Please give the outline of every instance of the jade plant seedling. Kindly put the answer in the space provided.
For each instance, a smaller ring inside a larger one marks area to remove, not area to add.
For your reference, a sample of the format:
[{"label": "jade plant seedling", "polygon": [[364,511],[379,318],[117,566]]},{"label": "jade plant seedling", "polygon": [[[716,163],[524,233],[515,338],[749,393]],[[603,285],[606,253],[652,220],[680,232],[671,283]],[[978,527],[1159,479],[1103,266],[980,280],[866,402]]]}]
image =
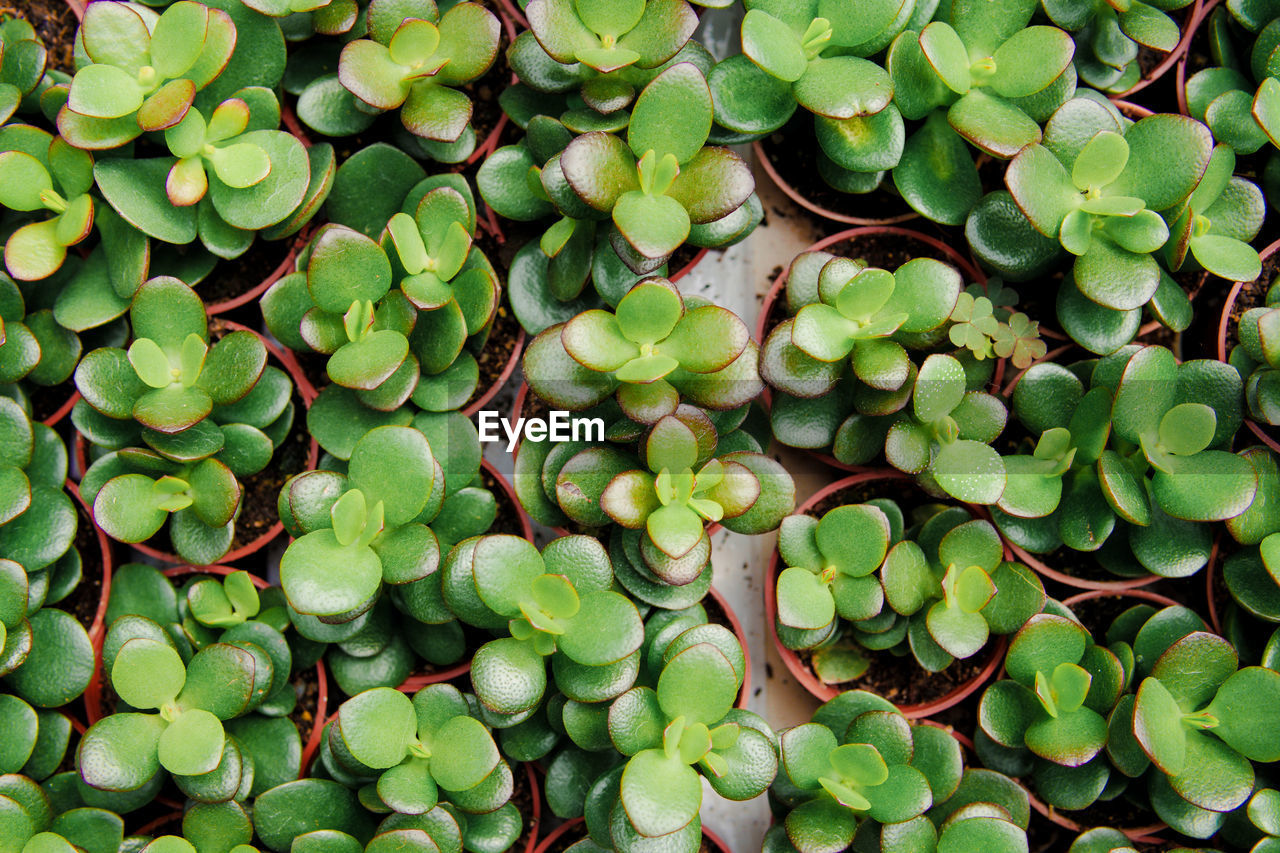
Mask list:
[{"label": "jade plant seedling", "polygon": [[22,214],[33,214],[35,218],[13,231],[7,239],[4,249],[5,266],[14,278],[24,281],[44,279],[57,272],[65,260],[68,249],[84,241],[91,233],[94,220],[94,198],[89,194],[93,186],[93,159],[90,154],[74,147],[64,139],[27,125],[12,125],[0,131],[0,206]]},{"label": "jade plant seedling", "polygon": [[210,83],[225,69],[236,43],[236,28],[229,14],[189,0],[179,0],[159,15],[150,9],[112,0],[86,10],[80,38],[89,62],[77,70],[65,104],[58,114],[58,127],[63,137],[78,148],[97,150],[116,148],[146,132],[166,130],[182,120],[198,92]]},{"label": "jade plant seedling", "polygon": [[1228,145],[1218,144],[1214,149],[1204,175],[1191,195],[1185,208],[1175,217],[1169,216],[1171,237],[1165,248],[1169,269],[1178,270],[1197,265],[1222,278],[1239,281],[1254,280],[1261,272],[1261,259],[1249,243],[1259,233],[1266,210],[1262,191],[1251,181],[1235,176],[1236,154]]},{"label": "jade plant seedling", "polygon": [[656,2],[637,0],[621,3],[591,2],[568,2],[564,0],[532,0],[525,9],[533,36],[548,56],[560,64],[572,66],[580,63],[600,75],[589,90],[603,90],[618,81],[609,74],[634,65],[647,69],[657,67],[676,55],[692,34],[698,20],[693,10],[684,0],[660,0]]},{"label": "jade plant seedling", "polygon": [[177,651],[166,641],[137,636],[120,646],[111,668],[112,686],[123,701],[140,711],[118,712],[95,723],[85,734],[77,753],[77,767],[86,785],[105,791],[134,791],[146,785],[161,768],[178,777],[200,777],[218,772],[230,743],[222,723],[252,709],[258,684],[271,682],[270,659],[235,645],[218,643],[200,650],[185,664]]},{"label": "jade plant seedling", "polygon": [[[663,652],[665,662],[655,688],[639,686],[616,698],[608,710],[608,730],[615,746],[628,758],[620,778],[620,804],[634,831],[644,838],[677,834],[697,818],[702,802],[702,777],[707,780],[718,794],[732,800],[746,800],[764,793],[778,769],[775,736],[765,721],[754,714],[732,711],[742,682],[741,650],[732,634],[722,629],[718,642],[701,641],[686,633],[672,641]],[[738,669],[730,660],[739,660]]]},{"label": "jade plant seedling", "polygon": [[751,400],[760,389],[755,366],[756,348],[743,321],[729,310],[681,295],[674,285],[662,279],[650,279],[634,287],[618,304],[616,312],[596,309],[581,313],[568,322],[546,329],[530,344],[523,361],[526,379],[535,393],[552,404],[574,410],[590,408],[614,393],[627,416],[649,425],[674,412],[681,399],[715,409],[737,408]]},{"label": "jade plant seedling", "polygon": [[490,812],[500,807],[510,795],[510,787],[503,782],[512,774],[484,724],[472,715],[465,697],[452,685],[435,684],[418,691],[412,699],[394,688],[377,688],[360,693],[342,704],[328,732],[328,744],[336,760],[351,774],[374,779],[367,797],[400,814],[419,815],[429,813],[442,798],[448,798],[465,811]]},{"label": "jade plant seedling", "polygon": [[444,564],[441,582],[445,604],[465,623],[500,632],[505,629],[510,635],[488,642],[477,651],[471,667],[472,683],[479,701],[490,711],[496,724],[511,725],[529,717],[542,700],[547,686],[547,662],[549,658],[556,686],[569,698],[583,702],[598,702],[614,698],[635,683],[644,628],[634,604],[611,588],[614,575],[606,552],[596,540],[583,536],[562,537],[548,544],[542,552],[526,541],[510,535],[493,535],[467,539],[451,551]]},{"label": "jade plant seedling", "polygon": [[[1253,793],[1255,772],[1252,762],[1266,763],[1277,760],[1276,745],[1262,734],[1273,725],[1280,688],[1280,674],[1258,665],[1239,668],[1236,650],[1223,638],[1194,628],[1198,619],[1186,609],[1169,608],[1153,616],[1139,632],[1135,647],[1140,671],[1147,676],[1139,683],[1133,710],[1132,733],[1157,772],[1159,784],[1167,784],[1175,798],[1210,812],[1227,812],[1245,803]],[[1153,779],[1153,808],[1184,833],[1191,829],[1180,822],[1179,809],[1155,793],[1157,782]]]},{"label": "jade plant seedling", "polygon": [[1274,10],[1238,4],[1210,12],[1205,22],[1216,35],[1210,45],[1212,64],[1197,71],[1186,80],[1185,93],[1188,114],[1208,125],[1216,140],[1230,146],[1238,155],[1252,154],[1280,139],[1280,81],[1276,80]]},{"label": "jade plant seedling", "polygon": [[470,2],[457,3],[441,16],[433,0],[420,0],[410,18],[394,11],[381,14],[383,4],[373,4],[369,37],[350,41],[342,51],[338,71],[342,85],[369,107],[379,110],[399,109],[403,126],[410,132],[427,139],[446,143],[456,141],[468,126],[473,108],[468,96],[457,89],[483,75],[491,66],[499,49],[500,25],[496,17],[481,5]]},{"label": "jade plant seedling", "polygon": [[836,850],[849,846],[863,821],[876,821],[886,829],[906,826],[933,806],[950,798],[961,785],[963,766],[959,745],[941,730],[912,725],[887,701],[863,691],[846,691],[822,706],[811,721],[780,733],[780,772],[772,792],[786,808],[784,824],[787,840],[800,853]]},{"label": "jade plant seedling", "polygon": [[242,624],[258,615],[260,608],[258,593],[247,572],[237,570],[221,581],[209,578],[199,580],[187,589],[187,605],[193,618],[202,624],[210,627],[226,629]]},{"label": "jade plant seedling", "polygon": [[1122,92],[1137,84],[1142,72],[1137,59],[1141,48],[1167,53],[1176,48],[1181,37],[1178,23],[1168,14],[1191,5],[1180,0],[1150,4],[1139,1],[1122,8],[1080,0],[1052,0],[1044,6],[1045,12],[1054,24],[1072,33],[1076,47],[1074,64],[1081,79],[1094,88],[1112,92]]},{"label": "jade plant seedling", "polygon": [[705,147],[712,126],[713,102],[702,72],[692,63],[680,62],[660,73],[637,97],[627,128],[627,141],[605,131],[583,133],[566,146],[558,164],[572,192],[590,208],[611,217],[618,232],[610,240],[624,262],[639,275],[658,269],[689,236],[693,225],[707,225],[730,216],[747,202],[755,186],[746,162],[724,147]]},{"label": "jade plant seedling", "polygon": [[[1242,420],[1241,379],[1237,372],[1221,362],[1198,360],[1179,365],[1171,352],[1161,347],[1128,347],[1096,363],[1088,386],[1058,365],[1035,365],[1015,390],[1013,408],[1019,420],[1042,433],[1034,454],[1014,462],[1016,484],[995,514],[996,521],[1013,542],[1043,553],[1063,544],[1081,551],[1098,551],[1119,530],[1125,531],[1108,548],[1108,563],[1130,573],[1144,570],[1174,578],[1193,574],[1206,564],[1212,537],[1204,522],[1231,519],[1248,509],[1257,491],[1257,478],[1247,458],[1226,451]],[[1052,407],[1047,406],[1050,385],[1059,389]]]},{"label": "jade plant seedling", "polygon": [[1086,807],[1098,797],[1111,772],[1106,757],[1100,755],[1108,743],[1108,720],[1130,678],[1133,652],[1126,646],[1117,650],[1096,644],[1083,627],[1066,617],[1045,613],[1032,617],[1013,638],[1005,662],[1007,676],[984,691],[979,707],[979,723],[982,734],[999,747],[1035,755],[1034,774],[1038,790],[1047,801],[1062,808],[1075,809]]},{"label": "jade plant seedling", "polygon": [[387,426],[372,429],[355,442],[346,474],[320,470],[307,472],[288,481],[281,493],[279,504],[281,518],[292,535],[296,536],[281,559],[281,584],[292,608],[301,614],[319,616],[331,622],[349,621],[364,613],[375,600],[384,583],[405,584],[425,578],[439,568],[440,551],[436,536],[427,525],[439,513],[444,494],[444,476],[425,436],[413,427]]}]

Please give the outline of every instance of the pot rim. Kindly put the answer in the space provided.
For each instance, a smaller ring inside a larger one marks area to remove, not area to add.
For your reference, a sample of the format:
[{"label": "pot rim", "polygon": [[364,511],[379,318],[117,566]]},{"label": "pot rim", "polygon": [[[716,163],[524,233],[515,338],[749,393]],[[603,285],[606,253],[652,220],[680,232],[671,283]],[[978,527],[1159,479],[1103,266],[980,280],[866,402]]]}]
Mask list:
[{"label": "pot rim", "polygon": [[[1098,581],[1078,578],[1064,573],[1050,567],[1036,556],[1009,540],[1001,531],[1000,536],[1006,547],[1019,561],[1026,565],[1042,577],[1052,580],[1074,589],[1086,591],[1094,590],[1115,592],[1139,589],[1162,580],[1162,576],[1151,574],[1139,578],[1118,579],[1114,581]],[[1210,563],[1214,558],[1214,552],[1211,552]]]},{"label": "pot rim", "polygon": [[[1188,11],[1179,41],[1174,47],[1149,74],[1144,75],[1130,88],[1113,96],[1112,100],[1124,99],[1139,92],[1157,82],[1172,69],[1176,66],[1181,67],[1189,50],[1191,41],[1198,29],[1205,10],[1205,0],[1195,0]],[[1181,79],[1179,79],[1179,90],[1181,91]]]},{"label": "pot rim", "polygon": [[739,619],[727,600],[724,596],[713,584],[707,594],[720,608],[742,648],[744,656],[744,676],[742,684],[739,689],[739,696],[735,706],[740,709],[747,709],[751,695],[751,658],[747,636]]},{"label": "pot rim", "polygon": [[[776,547],[772,551],[765,579],[765,618],[774,647],[786,667],[806,691],[819,700],[826,702],[841,692],[834,686],[821,682],[811,668],[801,661],[798,654],[782,643],[777,631],[776,579],[778,575],[779,553]],[[895,705],[904,716],[912,720],[917,720],[950,708],[968,698],[993,676],[1003,661],[1007,638],[993,635],[988,642],[990,650],[987,661],[976,675],[942,696],[927,702],[911,705]],[[879,480],[912,481],[909,475],[890,468],[870,470],[840,479],[827,485],[797,507],[796,512],[802,514],[830,495],[854,485]]]},{"label": "pot rim", "polygon": [[1184,35],[1187,45],[1176,61],[1175,76],[1175,91],[1179,112],[1184,115],[1189,115],[1186,96],[1187,68],[1191,42],[1210,13],[1220,4],[1221,0],[1197,0],[1198,14],[1190,22]]},{"label": "pot rim", "polygon": [[307,242],[303,235],[303,231],[284,239],[289,240],[289,247],[285,256],[270,273],[256,285],[235,297],[206,305],[206,314],[212,318],[249,303],[258,301],[267,290],[282,278],[294,271],[295,263],[300,250]]},{"label": "pot rim", "polygon": [[755,140],[751,145],[755,159],[776,187],[793,202],[809,212],[823,218],[834,222],[862,226],[887,226],[920,218],[920,213],[913,211],[882,219],[863,218],[842,214],[824,207],[808,199],[781,176],[773,165],[760,140]]},{"label": "pot rim", "polygon": [[527,339],[527,333],[517,320],[516,326],[519,331],[511,354],[499,375],[483,394],[463,409],[462,413],[469,418],[485,407],[507,384],[521,360]]}]

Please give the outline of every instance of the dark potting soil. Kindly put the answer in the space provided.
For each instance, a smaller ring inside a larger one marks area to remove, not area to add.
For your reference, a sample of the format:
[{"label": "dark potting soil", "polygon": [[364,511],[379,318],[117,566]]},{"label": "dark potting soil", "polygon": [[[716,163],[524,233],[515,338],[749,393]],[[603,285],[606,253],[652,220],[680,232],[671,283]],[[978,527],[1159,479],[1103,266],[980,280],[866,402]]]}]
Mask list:
[{"label": "dark potting soil", "polygon": [[472,351],[479,367],[479,380],[474,391],[463,408],[482,396],[499,381],[506,366],[514,355],[521,331],[520,326],[514,315],[505,302],[500,302],[491,327],[483,345],[478,352]]},{"label": "dark potting soil", "polygon": [[819,519],[828,511],[840,506],[864,503],[872,499],[887,498],[894,500],[903,512],[908,529],[913,525],[912,510],[925,506],[944,503],[924,492],[908,477],[892,477],[884,479],[865,481],[834,491],[807,509],[805,513]]},{"label": "dark potting soil", "polygon": [[306,470],[310,445],[310,440],[306,426],[306,412],[298,405],[295,412],[292,427],[285,440],[276,450],[269,464],[260,472],[242,480],[243,494],[240,514],[236,521],[231,551],[243,547],[267,532],[278,521],[277,502],[281,489],[289,478]]},{"label": "dark potting soil", "polygon": [[304,749],[308,743],[315,725],[323,721],[316,720],[319,707],[319,682],[316,667],[308,667],[290,678],[298,699],[293,711],[288,715],[297,730]]},{"label": "dark potting soil", "polygon": [[511,499],[507,491],[500,486],[496,478],[487,469],[481,468],[480,475],[486,488],[490,490],[497,502],[497,516],[494,523],[489,530],[487,534],[507,534],[523,538],[524,533],[520,520],[519,508]]},{"label": "dark potting soil", "polygon": [[79,22],[65,0],[0,0],[0,18],[15,17],[28,21],[34,28],[47,53],[46,67],[74,75],[74,41]]},{"label": "dark potting soil", "polygon": [[978,727],[977,709],[982,691],[978,691],[975,695],[944,710],[929,715],[929,720],[946,727],[970,739],[974,737]]},{"label": "dark potting soil", "polygon": [[524,853],[538,837],[540,819],[535,819],[533,810],[535,793],[530,789],[528,774],[524,766],[517,765],[513,767],[514,787],[510,801],[518,810],[522,819],[522,828],[519,837],[511,847],[509,853]]},{"label": "dark potting soil", "polygon": [[53,415],[76,393],[72,384],[67,381],[58,385],[48,386],[28,384],[26,390],[32,411],[32,421],[43,421]]},{"label": "dark potting soil", "polygon": [[[990,656],[989,645],[968,659],[957,660],[940,672],[929,673],[922,669],[910,655],[897,656],[888,651],[858,650],[870,663],[867,671],[857,679],[833,685],[838,691],[853,690],[866,690],[879,696],[900,707],[921,705],[938,700],[967,683],[979,674]],[[807,667],[811,668],[811,651],[796,652]]]},{"label": "dark potting soil", "polygon": [[781,179],[805,198],[816,205],[837,214],[868,219],[885,219],[912,213],[911,209],[894,190],[891,176],[887,175],[879,188],[867,194],[849,194],[838,191],[825,182],[818,171],[819,146],[814,130],[812,117],[805,110],[800,110],[785,126],[761,141],[761,148]]},{"label": "dark potting soil", "polygon": [[[1228,324],[1226,331],[1226,356],[1230,356],[1231,351],[1239,341],[1238,334],[1238,325],[1240,318],[1252,308],[1265,306],[1266,295],[1273,281],[1280,272],[1280,251],[1263,260],[1261,275],[1256,279],[1244,284],[1230,310]],[[1215,344],[1211,357],[1216,358],[1216,342],[1217,324],[1226,298],[1230,291],[1230,286],[1224,286],[1221,293],[1215,301],[1218,303],[1213,312]]]},{"label": "dark potting soil", "polygon": [[[504,115],[498,100],[499,95],[511,84],[512,70],[507,59],[507,34],[503,29],[496,59],[488,72],[462,89],[469,97],[473,106],[471,124],[475,132],[477,144],[482,146]],[[498,146],[513,143],[521,132],[513,123],[508,122]],[[497,3],[482,2],[494,14],[498,14]]]},{"label": "dark potting soil", "polygon": [[[256,239],[245,253],[234,259],[219,261],[210,275],[195,288],[205,304],[210,306],[236,298],[256,287],[275,271],[290,253],[295,237],[272,241]],[[250,303],[243,307],[261,315],[256,303]],[[245,325],[252,325],[254,321],[250,320]]]},{"label": "dark potting soil", "polygon": [[1088,599],[1069,606],[1071,610],[1090,633],[1096,642],[1103,643],[1107,631],[1117,617],[1134,606],[1147,604],[1159,609],[1163,606],[1158,603],[1137,597],[1117,593]]}]

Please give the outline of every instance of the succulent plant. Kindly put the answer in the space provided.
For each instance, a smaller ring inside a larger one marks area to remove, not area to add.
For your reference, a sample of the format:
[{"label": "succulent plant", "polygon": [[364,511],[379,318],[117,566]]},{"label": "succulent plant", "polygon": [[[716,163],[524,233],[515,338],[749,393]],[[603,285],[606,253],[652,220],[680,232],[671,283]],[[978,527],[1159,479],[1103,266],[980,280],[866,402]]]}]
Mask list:
[{"label": "succulent plant", "polygon": [[136,635],[119,646],[110,669],[113,687],[122,700],[137,711],[115,713],[96,722],[85,734],[77,753],[77,767],[86,785],[105,791],[134,791],[147,786],[162,768],[177,777],[195,777],[191,784],[216,783],[222,774],[234,774],[232,792],[240,785],[240,750],[225,731],[223,722],[245,713],[262,700],[273,673],[267,654],[220,642],[200,650],[185,663],[169,640]]},{"label": "succulent plant", "polygon": [[37,92],[46,75],[47,51],[32,25],[24,19],[8,17],[0,23],[0,73],[0,123],[7,123],[14,114],[22,110],[24,99]]},{"label": "succulent plant", "polygon": [[696,820],[702,803],[702,776],[720,795],[732,800],[748,800],[766,791],[778,768],[775,736],[765,721],[756,715],[732,710],[742,683],[742,652],[733,635],[721,628],[717,637],[701,641],[685,632],[670,642],[662,653],[663,665],[655,687],[638,686],[616,698],[608,709],[608,732],[616,748],[628,757],[620,778],[620,805],[635,833],[647,838],[670,836],[679,833]]},{"label": "succulent plant", "polygon": [[569,698],[581,702],[600,702],[612,699],[631,687],[637,675],[644,628],[634,604],[624,596],[611,590],[613,572],[605,549],[594,539],[583,536],[562,537],[548,544],[540,554],[532,544],[511,535],[491,535],[467,540],[451,551],[442,569],[441,588],[444,602],[462,622],[496,631],[506,628],[510,635],[488,642],[477,651],[470,670],[478,701],[487,709],[494,724],[508,726],[528,718],[541,702],[547,687],[547,662],[549,658],[556,687]]},{"label": "succulent plant", "polygon": [[1084,0],[1052,0],[1044,6],[1046,15],[1058,26],[1072,33],[1076,46],[1074,64],[1082,80],[1092,87],[1109,92],[1122,92],[1131,88],[1139,81],[1142,71],[1137,60],[1142,49],[1167,53],[1177,47],[1181,37],[1179,25],[1169,14],[1192,5],[1181,0],[1152,3],[1138,2],[1121,9]]},{"label": "succulent plant", "polygon": [[813,720],[780,733],[780,772],[772,793],[787,807],[784,825],[789,843],[800,853],[833,853],[849,846],[863,821],[882,823],[886,831],[902,828],[954,794],[961,785],[963,765],[958,743],[942,730],[912,725],[887,701],[863,691],[845,691],[818,709]]},{"label": "succulent plant", "polygon": [[1280,422],[1280,399],[1277,395],[1275,367],[1280,364],[1280,350],[1273,341],[1275,324],[1280,317],[1273,307],[1273,289],[1269,288],[1265,298],[1266,305],[1249,309],[1240,318],[1237,330],[1239,344],[1233,348],[1228,359],[1239,372],[1244,383],[1245,401],[1250,417],[1259,422],[1274,425]]},{"label": "succulent plant", "polygon": [[0,273],[0,384],[11,384],[24,380],[35,385],[48,387],[62,384],[70,378],[82,352],[82,343],[76,332],[61,326],[49,308],[28,311],[21,289],[6,274]]},{"label": "succulent plant", "polygon": [[[1012,639],[1005,661],[1006,677],[985,689],[979,706],[980,750],[994,766],[1014,761],[1009,754],[1035,758],[1029,762],[1040,795],[1053,805],[1070,810],[1088,807],[1101,793],[1112,772],[1103,750],[1108,744],[1108,724],[1132,674],[1132,650],[1098,645],[1084,628],[1065,616],[1043,613],[1031,618]],[[1124,718],[1117,707],[1114,719]]]},{"label": "succulent plant", "polygon": [[[1104,564],[1125,575],[1149,571],[1172,578],[1196,573],[1208,560],[1211,536],[1204,522],[1230,519],[1246,511],[1256,495],[1257,479],[1247,458],[1225,451],[1241,422],[1240,376],[1222,363],[1198,359],[1180,365],[1167,349],[1151,346],[1125,348],[1095,363],[1087,386],[1062,366],[1045,364],[1033,366],[1014,389],[1013,410],[1021,422],[1040,437],[1033,454],[1010,457],[1011,483],[993,515],[1010,540],[1037,553],[1047,553],[1062,544],[1079,551],[1100,551]],[[1053,408],[1046,407],[1049,386],[1055,387]]]},{"label": "succulent plant", "polygon": [[[68,470],[67,452],[61,438],[47,425],[32,422],[27,412],[15,400],[0,396],[0,415],[6,437],[0,457],[0,480],[3,498],[0,502],[0,552],[9,567],[17,566],[28,575],[35,575],[61,558],[72,547],[78,524],[74,507],[63,489]],[[14,618],[2,620],[9,629],[17,627]]]},{"label": "succulent plant", "polygon": [[614,394],[628,417],[649,425],[674,412],[682,400],[717,410],[738,408],[748,402],[761,390],[755,365],[757,352],[745,323],[732,312],[694,297],[683,297],[673,284],[659,278],[642,282],[624,296],[614,313],[599,308],[581,313],[568,322],[546,329],[528,346],[523,363],[526,379],[534,393],[551,403],[575,411],[592,407]]},{"label": "succulent plant", "polygon": [[359,693],[344,702],[327,731],[328,745],[336,762],[352,775],[374,778],[369,798],[400,814],[421,815],[434,809],[443,796],[465,811],[491,812],[503,806],[510,796],[511,772],[484,724],[471,713],[466,698],[451,685],[435,684],[418,691],[412,699],[394,688],[377,688]]},{"label": "succulent plant", "polygon": [[63,138],[80,149],[99,150],[119,147],[145,132],[163,130],[180,122],[192,105],[197,93],[208,85],[226,68],[236,43],[236,27],[227,12],[188,0],[180,0],[158,15],[150,9],[112,0],[86,11],[80,36],[88,62],[78,69],[72,81],[65,106],[58,112],[58,128]]},{"label": "succulent plant", "polygon": [[94,161],[90,154],[74,147],[64,139],[28,125],[10,125],[0,133],[0,206],[16,212],[42,215],[12,231],[4,245],[5,267],[14,278],[24,281],[46,279],[61,267],[70,248],[84,241],[93,229],[95,203],[92,195]]},{"label": "succulent plant", "polygon": [[1138,685],[1132,720],[1134,738],[1156,770],[1151,782],[1153,808],[1174,827],[1193,837],[1205,837],[1204,822],[1194,827],[1188,818],[1200,810],[1218,815],[1206,815],[1210,822],[1221,821],[1221,814],[1244,804],[1253,793],[1255,772],[1251,762],[1267,763],[1277,759],[1275,745],[1259,735],[1271,723],[1280,679],[1275,671],[1257,666],[1238,667],[1237,653],[1227,640],[1204,631],[1197,617],[1186,609],[1170,608],[1155,615],[1141,628],[1134,648],[1140,674],[1145,676]]},{"label": "succulent plant", "polygon": [[581,134],[566,146],[558,163],[568,190],[589,208],[611,217],[617,230],[610,241],[623,261],[639,275],[659,268],[689,237],[694,225],[704,226],[734,215],[751,197],[755,183],[744,161],[726,148],[706,147],[712,124],[712,98],[702,73],[693,63],[681,62],[666,69],[649,83],[637,97],[627,127],[627,141],[603,130]]},{"label": "succulent plant", "polygon": [[483,75],[493,63],[499,46],[500,25],[495,15],[473,1],[454,4],[441,16],[433,0],[416,2],[412,17],[376,5],[369,26],[370,37],[350,41],[343,49],[338,68],[339,79],[360,101],[378,110],[400,109],[400,118],[407,131],[430,140],[449,143],[459,139],[471,119],[472,106],[468,96],[457,89]]}]

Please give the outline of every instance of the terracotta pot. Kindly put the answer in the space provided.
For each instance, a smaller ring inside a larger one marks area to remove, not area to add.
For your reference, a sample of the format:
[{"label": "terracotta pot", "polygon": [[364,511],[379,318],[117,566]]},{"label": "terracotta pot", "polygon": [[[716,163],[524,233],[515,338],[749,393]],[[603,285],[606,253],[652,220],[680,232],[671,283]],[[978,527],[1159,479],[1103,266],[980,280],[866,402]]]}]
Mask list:
[{"label": "terracotta pot", "polygon": [[1210,562],[1205,573],[1205,595],[1210,625],[1214,632],[1220,636],[1224,634],[1222,623],[1223,614],[1219,613],[1216,601],[1216,589],[1218,581],[1218,559],[1219,539],[1215,538]]},{"label": "terracotta pot", "polygon": [[294,271],[297,255],[307,241],[300,232],[288,239],[290,243],[288,252],[274,270],[255,286],[233,298],[206,305],[206,313],[211,317],[225,313],[250,302],[255,302],[273,285],[280,279]]},{"label": "terracotta pot", "polygon": [[541,826],[543,806],[540,780],[536,774],[532,763],[525,763],[521,767],[530,796],[530,814],[521,816],[525,819],[528,828],[528,840],[518,853],[533,853],[537,845]]},{"label": "terracotta pot", "polygon": [[518,333],[514,347],[511,354],[498,377],[481,395],[462,410],[464,415],[471,417],[484,408],[507,383],[510,379],[521,360],[527,337],[524,329],[517,325]]},{"label": "terracotta pot", "polygon": [[821,206],[807,198],[779,174],[765,151],[760,141],[752,142],[752,150],[755,159],[777,188],[796,204],[812,213],[831,221],[859,226],[887,226],[919,218],[919,214],[913,211],[886,218],[871,218],[857,217],[837,212]]},{"label": "terracotta pot", "polygon": [[721,610],[732,631],[739,641],[745,658],[744,677],[736,707],[743,709],[747,708],[751,695],[751,660],[747,636],[741,623],[725,598],[713,585],[709,591],[709,596]]},{"label": "terracotta pot", "polygon": [[[466,660],[432,673],[411,675],[397,688],[403,692],[414,693],[427,685],[452,681],[469,673],[472,661],[469,656]],[[502,491],[510,505],[514,507],[518,515],[522,537],[532,543],[535,539],[531,520],[521,504],[509,482],[487,459],[482,459],[481,468],[493,478],[498,489]]]},{"label": "terracotta pot", "polygon": [[[513,0],[497,0],[500,15],[504,20],[504,26],[510,26],[509,33],[516,29],[522,31],[530,28],[529,24],[524,14]],[[510,38],[514,41],[514,33]]]},{"label": "terracotta pot", "polygon": [[[540,840],[531,853],[546,853],[558,840],[567,835],[574,837],[586,837],[583,818],[575,818],[561,824]],[[730,849],[724,841],[704,826],[702,830],[703,838],[714,853],[731,853]]]},{"label": "terracotta pot", "polygon": [[298,117],[292,104],[289,99],[285,99],[281,106],[281,122],[285,129],[292,135],[306,148],[311,147],[312,143],[305,127]]},{"label": "terracotta pot", "polygon": [[[1072,833],[1079,833],[1091,827],[1081,825],[1053,807],[1040,800],[1027,786],[1023,785],[1028,795],[1029,803],[1032,809],[1053,823]],[[1132,841],[1142,844],[1160,844],[1165,840],[1156,834],[1168,828],[1164,822],[1157,822],[1149,825],[1137,827],[1115,827]]]},{"label": "terracotta pot", "polygon": [[1203,23],[1208,20],[1210,13],[1220,4],[1221,0],[1197,0],[1196,7],[1198,12],[1185,27],[1183,37],[1179,45],[1181,52],[1176,60],[1175,89],[1179,111],[1182,115],[1189,115],[1186,94],[1186,83],[1189,76],[1187,67],[1190,55],[1190,45],[1198,34]]},{"label": "terracotta pot", "polygon": [[87,0],[64,0],[65,4],[71,9],[78,21],[82,21],[87,3]]},{"label": "terracotta pot", "polygon": [[1181,37],[1174,49],[1167,54],[1156,67],[1146,74],[1130,88],[1114,96],[1116,99],[1128,97],[1146,88],[1160,79],[1176,66],[1181,68],[1201,19],[1203,12],[1204,0],[1197,0],[1187,9],[1182,25]]},{"label": "terracotta pot", "polygon": [[[802,661],[797,653],[784,645],[778,637],[776,587],[779,570],[779,555],[776,547],[771,555],[765,582],[765,617],[774,646],[789,671],[805,690],[823,703],[835,697],[840,691],[836,686],[822,682],[809,665]],[[992,637],[987,658],[981,670],[971,679],[943,696],[925,703],[897,707],[909,719],[924,718],[952,707],[969,697],[994,675],[1001,665],[1007,641],[1005,637]],[[798,507],[797,512],[803,513],[816,506],[829,496],[854,486],[870,482],[911,483],[912,479],[907,475],[892,469],[883,469],[856,474],[844,478],[821,489]],[[965,507],[976,515],[973,507]]]},{"label": "terracotta pot", "polygon": [[[917,240],[931,247],[946,257],[947,261],[955,266],[968,281],[985,282],[986,278],[974,264],[951,247],[934,237],[909,229],[878,225],[849,229],[830,235],[807,247],[802,252],[821,251],[841,242],[865,236],[885,235],[911,240]],[[763,301],[754,331],[756,341],[763,345],[774,310],[780,301],[785,301],[785,292],[789,271],[787,266],[774,280]],[[871,470],[866,466],[853,466],[839,461],[830,454],[804,448],[795,448],[831,467],[855,473]],[[997,374],[994,380],[997,387],[1003,378],[1005,358],[997,362]],[[760,401],[767,406],[771,401],[772,389],[766,386]]]},{"label": "terracotta pot", "polygon": [[[232,321],[218,319],[227,328],[234,331],[247,331],[259,338],[266,347],[270,356],[275,358],[289,375],[294,384],[303,405],[303,411],[294,414],[305,418],[305,411],[310,405],[315,396],[314,390],[308,391],[312,386],[306,380],[300,367],[292,354],[255,331]],[[278,520],[265,531],[247,543],[220,558],[222,563],[232,563],[261,550],[283,533],[283,524]],[[182,564],[186,562],[181,556],[154,548],[144,542],[129,546],[149,557],[170,564]],[[74,442],[74,461],[82,477],[87,468],[87,444],[82,436],[77,432]],[[315,469],[319,456],[319,445],[313,437],[310,441],[305,470]]]},{"label": "terracotta pot", "polygon": [[1049,579],[1075,589],[1084,590],[1118,591],[1133,590],[1153,584],[1161,580],[1161,576],[1152,574],[1144,577],[1121,579],[1110,581],[1100,581],[1078,578],[1051,568],[1038,557],[1011,542],[1001,534],[1007,550],[1013,558],[1029,567],[1043,578]]}]

